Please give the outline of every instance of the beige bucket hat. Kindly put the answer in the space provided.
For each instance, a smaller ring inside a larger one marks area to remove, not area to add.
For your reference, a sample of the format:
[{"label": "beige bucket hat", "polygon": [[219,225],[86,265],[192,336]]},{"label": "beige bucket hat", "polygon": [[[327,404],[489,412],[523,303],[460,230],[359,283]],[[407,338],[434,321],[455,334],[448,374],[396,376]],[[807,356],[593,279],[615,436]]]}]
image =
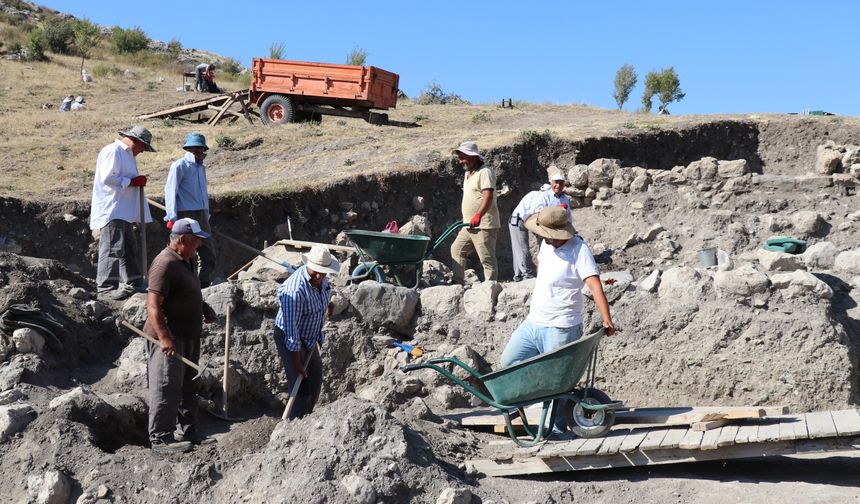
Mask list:
[{"label": "beige bucket hat", "polygon": [[543,209],[539,212],[530,216],[524,224],[527,229],[535,234],[544,238],[566,240],[573,238],[575,231],[572,225],[568,219],[568,212],[563,207],[555,205]]},{"label": "beige bucket hat", "polygon": [[484,161],[484,156],[480,154],[476,143],[471,141],[467,141],[460,144],[460,146],[452,151],[453,154],[459,152],[465,155],[470,156],[476,156],[482,161]]},{"label": "beige bucket hat", "polygon": [[304,264],[314,271],[321,273],[330,273],[337,274],[340,270],[340,264],[331,254],[327,247],[323,245],[314,245],[308,254],[302,254],[302,259]]},{"label": "beige bucket hat", "polygon": [[123,137],[128,137],[133,138],[141,142],[145,145],[145,150],[151,152],[157,152],[151,145],[152,138],[152,134],[147,128],[137,125],[136,125],[127,131],[119,131],[118,134]]}]

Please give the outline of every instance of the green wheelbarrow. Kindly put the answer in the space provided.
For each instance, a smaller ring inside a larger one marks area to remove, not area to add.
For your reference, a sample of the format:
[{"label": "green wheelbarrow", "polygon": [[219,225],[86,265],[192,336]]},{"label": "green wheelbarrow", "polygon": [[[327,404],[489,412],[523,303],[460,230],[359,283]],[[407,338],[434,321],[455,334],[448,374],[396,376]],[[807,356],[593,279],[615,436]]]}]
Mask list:
[{"label": "green wheelbarrow", "polygon": [[[598,343],[605,333],[602,327],[599,331],[550,352],[545,353],[491,373],[482,375],[455,357],[435,358],[423,363],[408,365],[402,369],[407,372],[425,368],[432,369],[444,375],[489,405],[500,410],[504,415],[509,435],[516,444],[522,446],[533,446],[545,439],[548,413],[550,422],[559,414],[563,415],[571,429],[578,436],[584,438],[603,437],[615,422],[615,410],[623,407],[622,401],[613,401],[604,393],[594,387]],[[485,394],[439,364],[450,363],[461,368],[479,380],[490,394]],[[529,424],[525,411],[526,406],[542,403],[540,422],[534,426]],[[517,436],[512,421],[517,418],[521,419],[523,428],[529,439],[524,441]],[[564,405],[563,411],[558,411],[558,399],[569,399]],[[584,374],[587,375],[585,388],[576,388]]]},{"label": "green wheelbarrow", "polygon": [[[420,280],[423,261],[429,257],[440,245],[461,228],[469,225],[468,223],[456,222],[447,227],[429,249],[430,238],[422,235],[407,235],[361,230],[350,230],[346,232],[359,256],[359,263],[351,274],[351,281],[361,281],[372,277],[381,284],[385,281],[385,274],[381,266],[390,265],[412,265],[416,266],[415,283],[411,287],[417,287]],[[402,285],[399,277],[395,276],[395,280],[398,285]]]}]

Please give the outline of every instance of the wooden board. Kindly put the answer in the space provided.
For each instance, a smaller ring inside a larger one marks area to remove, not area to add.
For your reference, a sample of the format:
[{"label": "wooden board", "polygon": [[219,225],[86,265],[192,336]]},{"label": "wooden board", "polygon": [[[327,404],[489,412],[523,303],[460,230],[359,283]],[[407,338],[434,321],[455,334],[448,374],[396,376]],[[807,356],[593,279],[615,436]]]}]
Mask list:
[{"label": "wooden board", "polygon": [[577,449],[576,456],[590,455],[594,455],[599,451],[600,447],[604,440],[604,438],[595,438],[591,439],[588,439]]},{"label": "wooden board", "polygon": [[856,409],[850,409],[848,410],[832,411],[831,414],[834,423],[839,436],[850,436],[860,434],[860,412]]},{"label": "wooden board", "polygon": [[625,438],[619,449],[620,452],[629,452],[638,448],[650,432],[646,429],[633,429]]},{"label": "wooden board", "polygon": [[705,450],[712,450],[717,448],[722,428],[717,428],[719,429],[714,429],[704,432],[701,440],[700,449]]},{"label": "wooden board", "polygon": [[795,417],[797,421],[792,423],[795,436],[795,439],[805,439],[809,437],[808,430],[806,422],[806,418],[804,414],[800,414]]},{"label": "wooden board", "polygon": [[687,430],[685,429],[679,429],[669,429],[666,435],[662,441],[660,447],[662,449],[671,449],[678,448],[681,441],[685,437]]},{"label": "wooden board", "polygon": [[700,431],[690,429],[686,431],[685,435],[679,443],[678,447],[682,449],[686,449],[690,450],[695,449],[699,449],[704,435],[704,433]]},{"label": "wooden board", "polygon": [[604,439],[597,454],[600,455],[608,455],[618,453],[623,442],[629,433],[629,429],[612,430]]},{"label": "wooden board", "polygon": [[735,439],[735,444],[746,444],[752,442],[751,440],[757,439],[758,423],[749,423],[742,425],[740,425]]},{"label": "wooden board", "polygon": [[648,431],[648,432],[644,440],[640,443],[639,448],[641,451],[645,451],[659,449],[662,441],[666,436],[670,429],[656,429]]},{"label": "wooden board", "polygon": [[809,438],[812,439],[837,436],[838,432],[829,411],[825,411],[821,412],[814,412],[805,414]]},{"label": "wooden board", "polygon": [[798,421],[797,417],[793,416],[784,416],[780,418],[779,429],[779,440],[782,441],[798,439],[795,432],[795,425]]},{"label": "wooden board", "polygon": [[735,425],[727,425],[720,430],[720,434],[717,440],[717,447],[721,447],[733,445],[738,432],[739,426]]},{"label": "wooden board", "polygon": [[760,422],[756,442],[766,442],[777,441],[779,440],[780,424],[779,420],[769,420]]},{"label": "wooden board", "polygon": [[709,431],[713,429],[716,429],[725,425],[731,421],[730,419],[719,419],[717,420],[703,421],[699,422],[695,422],[691,424],[691,428],[696,431]]}]

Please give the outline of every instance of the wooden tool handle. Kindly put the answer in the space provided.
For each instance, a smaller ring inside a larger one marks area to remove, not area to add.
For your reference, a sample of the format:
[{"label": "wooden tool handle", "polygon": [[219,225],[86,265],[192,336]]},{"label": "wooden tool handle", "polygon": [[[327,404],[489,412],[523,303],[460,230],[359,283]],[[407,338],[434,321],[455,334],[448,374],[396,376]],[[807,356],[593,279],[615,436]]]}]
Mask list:
[{"label": "wooden tool handle", "polygon": [[[160,346],[159,341],[153,338],[131,324],[124,320],[121,320],[120,323],[124,326],[132,331],[138,335],[143,337],[152,343],[156,345]],[[199,371],[200,371],[199,365],[182,356],[176,353],[176,357],[180,358],[182,362],[186,364]]]},{"label": "wooden tool handle", "polygon": [[[288,419],[290,412],[291,412],[304,376],[299,374],[291,391],[289,400],[282,416],[283,420]],[[304,363],[304,367],[306,371],[315,350],[317,352],[318,346],[318,342],[309,353]]]}]

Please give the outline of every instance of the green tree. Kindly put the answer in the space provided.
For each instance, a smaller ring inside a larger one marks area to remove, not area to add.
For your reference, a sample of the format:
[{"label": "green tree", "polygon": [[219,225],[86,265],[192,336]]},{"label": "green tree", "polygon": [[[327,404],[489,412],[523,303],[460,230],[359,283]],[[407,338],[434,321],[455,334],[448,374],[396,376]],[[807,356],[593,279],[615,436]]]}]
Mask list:
[{"label": "green tree", "polygon": [[280,42],[270,44],[269,53],[271,59],[282,59],[286,48],[285,44]]},{"label": "green tree", "polygon": [[356,47],[347,55],[346,65],[354,65],[361,66],[365,65],[368,54],[366,50]]},{"label": "green tree", "polygon": [[70,54],[71,45],[74,37],[72,21],[56,18],[47,22],[43,30],[44,37],[47,48],[54,53],[65,54]]},{"label": "green tree", "polygon": [[657,95],[660,102],[660,109],[665,111],[668,104],[673,102],[682,100],[686,94],[681,90],[679,78],[673,67],[669,67],[660,71],[654,71],[650,72],[646,75],[645,90],[642,101],[644,111],[650,112],[652,105],[653,96]]},{"label": "green tree", "polygon": [[35,61],[43,61],[47,59],[44,52],[45,48],[44,35],[41,29],[30,30],[27,36],[27,40],[28,58]]},{"label": "green tree", "polygon": [[123,29],[119,27],[114,27],[112,34],[113,51],[118,54],[128,53],[131,54],[139,52],[147,48],[149,42],[149,38],[141,28],[137,27],[129,29]]},{"label": "green tree", "polygon": [[74,44],[78,53],[82,58],[80,71],[82,75],[85,60],[90,54],[92,50],[98,46],[101,40],[101,36],[99,28],[86,18],[77,21],[73,24],[74,40]]},{"label": "green tree", "polygon": [[634,67],[628,64],[625,64],[620,67],[615,76],[613,96],[620,110],[628,99],[631,92],[637,81],[637,75],[635,72]]},{"label": "green tree", "polygon": [[233,58],[228,57],[221,62],[220,66],[224,72],[232,76],[236,76],[242,72],[243,68],[239,61]]},{"label": "green tree", "polygon": [[178,39],[174,38],[167,44],[167,50],[170,55],[174,57],[178,57],[182,50],[182,44]]}]

